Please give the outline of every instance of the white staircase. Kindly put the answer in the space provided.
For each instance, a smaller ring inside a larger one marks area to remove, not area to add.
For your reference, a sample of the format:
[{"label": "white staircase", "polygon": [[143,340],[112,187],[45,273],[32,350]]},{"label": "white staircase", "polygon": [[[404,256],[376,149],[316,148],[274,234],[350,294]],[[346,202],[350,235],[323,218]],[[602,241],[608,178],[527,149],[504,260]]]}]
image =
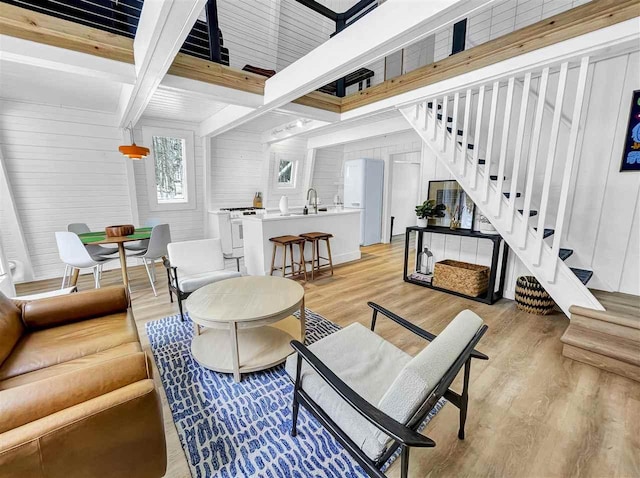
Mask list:
[{"label": "white staircase", "polygon": [[427,145],[461,185],[479,209],[491,222],[513,251],[549,293],[564,312],[569,316],[569,307],[573,305],[599,310],[605,310],[586,286],[592,271],[570,268],[563,262],[573,253],[571,249],[561,248],[564,223],[572,187],[572,174],[580,133],[580,121],[588,74],[589,56],[536,67],[516,74],[466,86],[462,89],[447,91],[398,108]]}]

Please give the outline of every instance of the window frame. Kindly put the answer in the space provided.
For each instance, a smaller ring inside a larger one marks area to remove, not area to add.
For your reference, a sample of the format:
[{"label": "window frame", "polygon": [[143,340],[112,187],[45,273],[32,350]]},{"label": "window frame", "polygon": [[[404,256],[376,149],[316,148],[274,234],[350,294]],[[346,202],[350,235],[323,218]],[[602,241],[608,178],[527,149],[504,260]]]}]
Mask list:
[{"label": "window frame", "polygon": [[[299,159],[295,158],[288,157],[287,155],[279,154],[275,154],[274,159],[273,182],[275,189],[280,190],[296,190],[298,180],[297,176],[298,176]],[[291,183],[283,183],[279,182],[279,167],[281,161],[287,161],[292,164],[291,179]]]},{"label": "window frame", "polygon": [[[171,128],[151,126],[142,126],[143,140],[145,146],[149,147],[151,154],[141,161],[145,161],[146,182],[149,211],[163,211],[195,209],[197,206],[196,197],[194,132],[189,130],[183,130]],[[161,136],[175,138],[184,140],[184,150],[185,172],[184,179],[186,182],[185,194],[186,192],[186,201],[166,202],[158,200],[155,172],[156,165],[155,154],[153,147],[153,136]]]}]

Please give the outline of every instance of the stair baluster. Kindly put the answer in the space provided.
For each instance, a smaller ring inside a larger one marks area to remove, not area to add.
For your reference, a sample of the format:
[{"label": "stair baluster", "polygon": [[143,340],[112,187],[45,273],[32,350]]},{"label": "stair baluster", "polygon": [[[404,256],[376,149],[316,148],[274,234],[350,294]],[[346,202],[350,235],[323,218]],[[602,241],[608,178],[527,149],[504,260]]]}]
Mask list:
[{"label": "stair baluster", "polygon": [[508,217],[508,228],[509,232],[513,232],[513,221],[515,210],[515,205],[517,197],[517,188],[519,175],[519,171],[522,157],[526,117],[528,108],[531,79],[531,72],[528,72],[525,76],[521,99],[520,111],[516,136],[516,143],[514,155],[514,161],[511,178],[512,177],[509,195],[509,209],[510,213]]},{"label": "stair baluster", "polygon": [[509,135],[514,88],[515,77],[511,77],[508,81],[508,85],[503,120],[503,127],[501,141],[498,175],[497,186],[497,192],[495,196],[494,213],[495,217],[499,216],[503,199],[503,187],[505,170],[507,158],[507,150]]},{"label": "stair baluster", "polygon": [[[536,165],[540,143],[540,138],[543,118],[545,97],[548,84],[549,67],[543,69],[539,84],[538,97],[535,114],[534,125],[529,155],[525,189],[524,193],[523,218],[529,217],[531,206],[533,187]],[[526,248],[528,239],[529,231],[528,221],[524,220],[522,224],[519,247],[522,250]],[[542,231],[544,231],[544,227],[541,227]]]},{"label": "stair baluster", "polygon": [[[456,92],[454,95],[451,132],[451,146],[450,161],[455,165],[456,161],[456,157],[458,150],[457,128],[458,120],[459,96],[459,92]],[[462,149],[462,157],[465,158],[466,156],[466,150]]]},{"label": "stair baluster", "polygon": [[495,132],[496,116],[499,91],[499,80],[493,83],[491,104],[489,122],[489,126],[485,164],[484,175],[484,183],[483,202],[487,202],[488,198],[490,177],[491,159]]},{"label": "stair baluster", "polygon": [[[536,254],[534,260],[534,265],[539,266],[542,259],[543,235],[547,212],[553,171],[553,169],[557,155],[557,149],[560,123],[568,70],[568,62],[564,62],[561,66],[557,89],[553,115],[544,177],[538,219],[538,230],[536,236]],[[551,270],[555,270],[558,258],[555,256]],[[556,234],[560,236],[562,231],[556,230]]]},{"label": "stair baluster", "polygon": [[480,146],[479,148],[482,125],[482,119],[484,107],[485,89],[485,85],[482,85],[479,90],[478,95],[478,101],[476,113],[476,125],[474,139],[476,146],[473,151],[472,158],[472,168],[471,187],[475,190],[477,186],[477,177],[479,160],[479,156]]}]

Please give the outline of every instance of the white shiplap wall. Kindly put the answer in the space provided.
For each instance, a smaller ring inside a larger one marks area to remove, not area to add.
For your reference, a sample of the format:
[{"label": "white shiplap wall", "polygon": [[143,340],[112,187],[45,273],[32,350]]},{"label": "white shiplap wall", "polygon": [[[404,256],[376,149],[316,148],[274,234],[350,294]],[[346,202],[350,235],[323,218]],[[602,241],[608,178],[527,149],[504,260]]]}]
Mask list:
[{"label": "white shiplap wall", "polygon": [[[53,232],[65,230],[70,222],[85,222],[92,228],[98,229],[110,224],[131,223],[131,214],[125,161],[117,149],[122,140],[113,115],[91,111],[0,99],[0,142],[16,204],[30,254],[36,279],[42,279],[61,276],[64,268],[59,259]],[[6,244],[8,259],[15,247],[13,231],[2,228],[3,244]]]},{"label": "white shiplap wall", "polygon": [[340,145],[332,147],[320,149],[316,151],[313,174],[311,185],[317,191],[321,204],[332,204],[334,196],[338,194],[343,197],[343,184],[342,175],[344,156],[344,146]]},{"label": "white shiplap wall", "polygon": [[147,180],[145,168],[147,167],[148,159],[134,162],[134,169],[139,222],[143,225],[150,223],[166,223],[170,225],[172,240],[177,241],[200,239],[204,237],[204,212],[205,208],[203,172],[203,146],[202,139],[197,135],[198,129],[197,125],[190,123],[165,121],[143,117],[141,121],[135,127],[135,137],[139,139],[143,138],[142,127],[146,125],[150,126],[192,131],[194,132],[194,157],[196,185],[196,205],[195,209],[179,210],[150,211],[147,190]]},{"label": "white shiplap wall", "polygon": [[[271,208],[278,208],[280,196],[287,195],[290,207],[297,207],[302,208],[306,201],[306,186],[305,181],[308,166],[307,161],[307,142],[306,138],[298,137],[294,137],[272,145],[269,150],[269,164],[268,191],[266,207]],[[278,158],[296,161],[298,162],[296,175],[295,188],[277,188],[275,181]]]},{"label": "white shiplap wall", "polygon": [[251,205],[256,192],[260,191],[264,194],[263,184],[266,149],[262,143],[260,133],[236,129],[215,137],[211,141],[211,208],[216,209],[223,207],[242,207]]}]

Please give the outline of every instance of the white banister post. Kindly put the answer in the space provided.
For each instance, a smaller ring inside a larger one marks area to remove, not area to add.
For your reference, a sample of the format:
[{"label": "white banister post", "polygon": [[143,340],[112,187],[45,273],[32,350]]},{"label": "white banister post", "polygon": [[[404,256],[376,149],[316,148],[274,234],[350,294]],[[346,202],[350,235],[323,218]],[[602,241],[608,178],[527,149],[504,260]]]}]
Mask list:
[{"label": "white banister post", "polygon": [[[541,199],[540,209],[538,215],[538,227],[536,243],[536,249],[533,263],[536,267],[540,265],[542,252],[544,228],[548,206],[554,163],[557,155],[557,148],[560,123],[568,70],[568,62],[564,62],[561,66],[557,89],[548,150]],[[553,258],[552,267],[555,269],[558,257]]]},{"label": "white banister post", "polygon": [[441,150],[443,153],[446,152],[446,140],[447,126],[447,122],[448,112],[447,114],[448,106],[448,96],[444,96],[441,116],[442,119],[441,124],[442,129],[441,132]]},{"label": "white banister post", "polygon": [[[459,104],[459,92],[454,93],[454,100],[452,117],[451,136],[451,153],[450,159],[453,164],[455,164],[457,151],[458,151],[457,136],[458,112]],[[464,150],[463,152],[463,158],[464,156]]]},{"label": "white banister post", "polygon": [[515,211],[515,207],[517,192],[517,186],[523,148],[524,133],[529,100],[531,80],[531,72],[528,72],[525,76],[521,99],[520,111],[516,136],[516,142],[514,156],[514,163],[512,171],[512,177],[508,200],[509,206],[508,229],[510,234],[513,230],[513,223]]},{"label": "white banister post", "polygon": [[[533,184],[538,154],[543,117],[549,73],[549,67],[543,68],[538,90],[538,101],[537,101],[530,152],[528,160],[528,164],[525,189],[524,193],[523,218],[519,247],[521,249],[525,249],[527,240],[529,223],[528,219],[530,214]],[[542,234],[545,234],[543,229]]]},{"label": "white banister post", "polygon": [[474,142],[475,146],[473,151],[472,160],[472,188],[475,189],[477,185],[477,174],[479,158],[479,143],[481,134],[482,120],[482,116],[484,107],[485,87],[483,84],[479,90],[476,114],[476,118],[474,138]]},{"label": "white banister post", "polygon": [[503,119],[503,129],[502,133],[497,183],[497,192],[495,200],[494,214],[496,217],[500,215],[503,194],[502,194],[506,164],[506,160],[510,126],[515,77],[511,76],[508,81],[507,95],[505,105],[505,109]]},{"label": "white banister post", "polygon": [[[581,61],[575,99],[571,126],[568,143],[567,156],[564,169],[557,215],[552,250],[553,256],[558,257],[559,253],[568,198],[573,165],[575,160],[579,127],[584,99],[589,65],[589,56],[584,56]],[[553,277],[549,280],[554,281],[555,279],[556,268],[553,268]]]},{"label": "white banister post", "polygon": [[496,116],[498,96],[499,94],[499,81],[493,82],[491,105],[489,123],[489,127],[486,153],[484,175],[484,185],[483,202],[487,203],[488,197],[490,174],[491,158],[493,146],[495,129]]},{"label": "white banister post", "polygon": [[438,125],[437,116],[437,112],[438,100],[439,99],[435,98],[432,101],[432,118],[433,120],[431,126],[432,132],[431,137],[432,141],[436,142],[437,134],[437,123]]},{"label": "white banister post", "polygon": [[[468,130],[470,126],[470,115],[472,94],[472,90],[468,89],[466,93],[464,111],[463,129],[462,142],[462,165],[461,172],[463,176],[466,174],[467,161],[468,139],[469,137]],[[475,145],[474,145],[474,151],[479,148]]]},{"label": "white banister post", "polygon": [[423,130],[425,130],[426,132],[428,125],[428,109],[427,104],[428,106],[428,100],[423,102],[423,116],[424,114],[423,123]]}]

